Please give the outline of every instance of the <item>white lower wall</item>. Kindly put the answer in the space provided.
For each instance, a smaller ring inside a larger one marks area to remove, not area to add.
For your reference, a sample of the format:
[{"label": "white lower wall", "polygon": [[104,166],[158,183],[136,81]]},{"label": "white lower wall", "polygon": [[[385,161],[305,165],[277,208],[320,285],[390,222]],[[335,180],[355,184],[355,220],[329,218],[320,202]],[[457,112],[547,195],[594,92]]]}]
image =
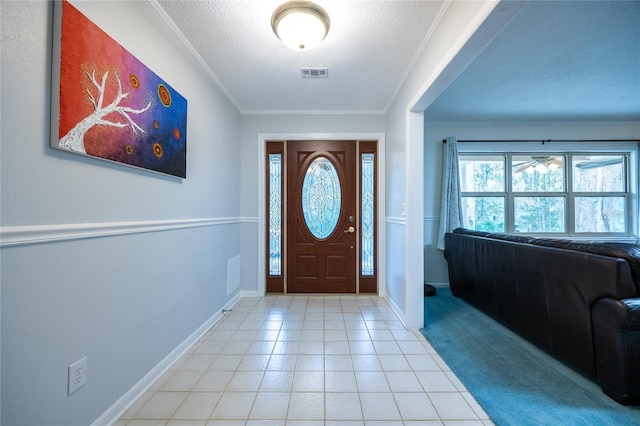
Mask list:
[{"label": "white lower wall", "polygon": [[437,249],[436,245],[439,226],[439,217],[435,216],[426,216],[424,219],[424,281],[429,284],[436,285],[448,284],[449,281],[446,261],[442,250]]},{"label": "white lower wall", "polygon": [[393,305],[402,313],[402,317],[406,317],[406,311],[407,307],[406,298],[406,272],[405,268],[406,262],[405,239],[406,227],[406,220],[402,217],[393,217],[386,220],[386,239],[387,243],[386,262],[387,266],[386,273],[386,295]]},{"label": "white lower wall", "polygon": [[[21,245],[2,248],[3,318],[2,421],[9,425],[88,424],[108,408],[190,335],[217,312],[227,298],[225,269],[227,259],[238,253],[239,246],[228,242],[237,240],[238,224],[221,225],[166,231]],[[66,393],[66,366],[85,356],[88,360],[88,383],[70,397]]]}]

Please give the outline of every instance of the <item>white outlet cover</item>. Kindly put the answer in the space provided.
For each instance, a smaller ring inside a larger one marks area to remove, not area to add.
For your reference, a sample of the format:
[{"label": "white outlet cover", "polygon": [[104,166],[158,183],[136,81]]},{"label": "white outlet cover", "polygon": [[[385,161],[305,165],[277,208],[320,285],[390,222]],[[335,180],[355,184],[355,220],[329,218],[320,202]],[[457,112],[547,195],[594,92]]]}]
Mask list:
[{"label": "white outlet cover", "polygon": [[70,395],[80,388],[86,384],[87,374],[87,357],[83,357],[83,358],[70,365],[68,368],[68,395]]}]

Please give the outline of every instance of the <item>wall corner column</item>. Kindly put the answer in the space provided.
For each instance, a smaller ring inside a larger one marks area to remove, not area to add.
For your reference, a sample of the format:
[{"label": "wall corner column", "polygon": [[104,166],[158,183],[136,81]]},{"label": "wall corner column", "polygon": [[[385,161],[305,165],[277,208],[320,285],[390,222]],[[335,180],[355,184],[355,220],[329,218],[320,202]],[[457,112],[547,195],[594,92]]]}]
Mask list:
[{"label": "wall corner column", "polygon": [[406,327],[410,329],[418,329],[424,327],[424,300],[423,296],[424,274],[424,243],[423,239],[424,231],[424,178],[423,167],[424,137],[424,113],[407,110],[406,117],[407,134],[406,147],[406,193],[405,197],[406,203],[406,237],[405,241],[406,247],[405,267],[406,287],[405,297],[406,315]]}]

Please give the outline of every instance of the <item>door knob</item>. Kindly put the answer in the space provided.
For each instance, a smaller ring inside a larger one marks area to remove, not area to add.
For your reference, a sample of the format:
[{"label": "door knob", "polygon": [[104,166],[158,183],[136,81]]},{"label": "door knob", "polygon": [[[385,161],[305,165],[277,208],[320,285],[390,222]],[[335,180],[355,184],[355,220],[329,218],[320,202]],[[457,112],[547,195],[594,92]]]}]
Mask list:
[{"label": "door knob", "polygon": [[346,230],[345,229],[344,233],[353,233],[355,232],[355,228],[352,226],[351,226]]}]

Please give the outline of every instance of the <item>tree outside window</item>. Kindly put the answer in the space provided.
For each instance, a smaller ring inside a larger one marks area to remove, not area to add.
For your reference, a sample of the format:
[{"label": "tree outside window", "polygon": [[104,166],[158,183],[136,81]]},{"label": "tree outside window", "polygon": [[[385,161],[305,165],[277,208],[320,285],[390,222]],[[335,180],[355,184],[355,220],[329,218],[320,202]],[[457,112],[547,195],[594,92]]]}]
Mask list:
[{"label": "tree outside window", "polygon": [[608,153],[599,154],[583,153],[487,154],[460,154],[459,159],[464,221],[464,226],[470,229],[493,232],[565,235],[596,234],[612,234],[623,235],[629,232],[629,221],[626,213],[629,209],[628,178],[627,174],[628,154]]}]

